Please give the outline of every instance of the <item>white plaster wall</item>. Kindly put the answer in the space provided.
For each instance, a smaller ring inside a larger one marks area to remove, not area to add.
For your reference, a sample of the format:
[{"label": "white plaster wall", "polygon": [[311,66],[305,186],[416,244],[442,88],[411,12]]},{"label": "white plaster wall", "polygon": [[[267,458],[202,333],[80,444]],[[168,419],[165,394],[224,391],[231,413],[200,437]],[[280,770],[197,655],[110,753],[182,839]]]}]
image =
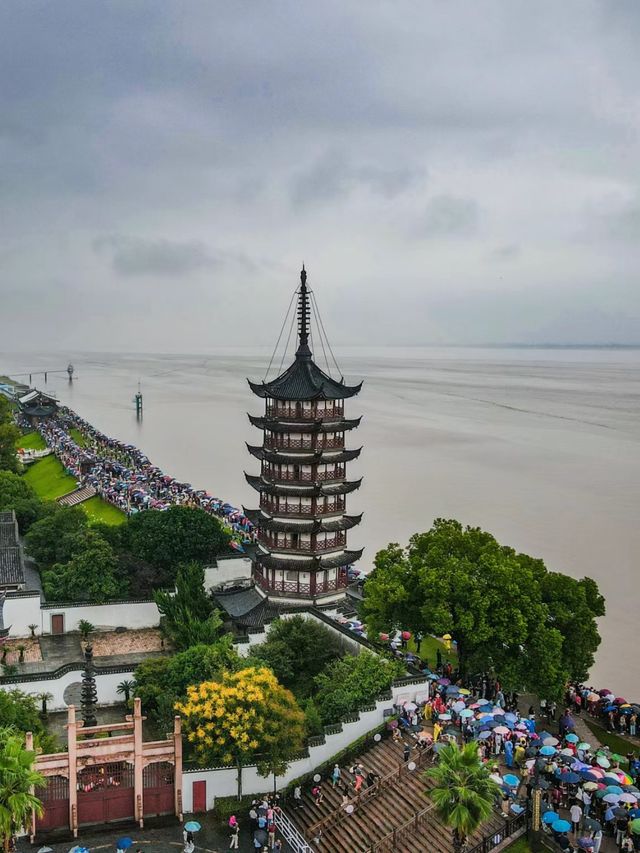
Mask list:
[{"label": "white plaster wall", "polygon": [[[44,692],[50,692],[54,698],[47,703],[50,710],[64,710],[67,706],[64,700],[64,690],[74,682],[80,682],[82,677],[82,669],[67,672],[58,679],[43,679],[39,681],[34,680],[25,682],[17,681],[13,683],[0,685],[0,689],[8,691],[17,688],[28,694],[36,694]],[[133,669],[129,671],[102,674],[96,672],[96,684],[98,696],[98,704],[103,705],[114,704],[122,701],[123,697],[117,694],[116,689],[118,684],[125,679],[129,680],[133,678]]]},{"label": "white plaster wall", "polygon": [[42,633],[51,633],[51,616],[57,614],[64,614],[64,631],[68,632],[77,630],[79,621],[84,619],[91,622],[98,629],[112,629],[123,626],[130,629],[155,627],[159,625],[160,614],[154,601],[149,602],[119,602],[98,605],[94,604],[66,605],[58,606],[54,604],[43,607],[42,612]]},{"label": "white plaster wall", "polygon": [[10,627],[10,637],[25,637],[30,635],[29,624],[37,624],[39,634],[41,630],[41,624],[40,595],[36,593],[32,596],[7,597],[4,604],[3,614],[5,627]]},{"label": "white plaster wall", "polygon": [[236,557],[228,559],[220,559],[216,567],[205,567],[205,588],[209,589],[220,584],[235,580],[247,579],[251,578],[252,568],[251,560],[247,557]]}]

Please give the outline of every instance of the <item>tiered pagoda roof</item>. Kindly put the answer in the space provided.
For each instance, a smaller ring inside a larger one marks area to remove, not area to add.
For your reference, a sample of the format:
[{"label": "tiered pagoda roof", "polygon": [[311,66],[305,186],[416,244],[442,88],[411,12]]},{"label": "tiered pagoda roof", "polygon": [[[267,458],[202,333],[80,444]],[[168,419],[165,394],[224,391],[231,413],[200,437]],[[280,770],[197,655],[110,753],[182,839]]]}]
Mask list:
[{"label": "tiered pagoda roof", "polygon": [[[362,555],[362,550],[348,550],[346,532],[359,524],[363,516],[346,514],[343,496],[359,488],[361,480],[345,480],[345,463],[359,458],[362,448],[345,449],[343,433],[358,427],[361,418],[344,418],[343,407],[332,402],[352,397],[360,391],[362,384],[349,385],[321,370],[313,360],[309,346],[311,307],[314,298],[306,284],[306,272],[302,269],[296,312],[298,320],[298,345],[293,363],[281,375],[270,381],[248,382],[253,393],[266,401],[265,416],[249,416],[251,424],[264,432],[277,433],[278,439],[269,438],[262,446],[247,444],[248,452],[263,464],[261,476],[245,474],[248,484],[261,494],[260,509],[245,509],[245,513],[257,528],[259,545],[254,566],[256,581],[270,594],[289,596],[314,596],[340,593],[349,581],[348,567]],[[291,508],[288,501],[280,504],[280,497],[310,499]],[[316,474],[316,465],[336,466]],[[301,439],[300,432],[314,434],[314,439]],[[333,438],[324,438],[321,433],[338,434]],[[318,333],[322,338],[323,326],[319,321]],[[340,498],[330,502],[319,499]],[[293,514],[306,516],[293,519]]]}]

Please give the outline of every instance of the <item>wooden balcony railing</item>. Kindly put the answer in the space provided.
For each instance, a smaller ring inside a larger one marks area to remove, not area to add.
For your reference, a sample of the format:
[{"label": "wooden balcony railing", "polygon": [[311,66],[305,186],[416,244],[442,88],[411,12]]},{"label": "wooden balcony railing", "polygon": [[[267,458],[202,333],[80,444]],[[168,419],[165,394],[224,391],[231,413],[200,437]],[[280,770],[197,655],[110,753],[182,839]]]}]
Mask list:
[{"label": "wooden balcony railing", "polygon": [[291,435],[280,435],[276,436],[265,436],[264,445],[265,449],[280,450],[317,450],[344,449],[344,437],[330,439],[321,437],[316,439],[310,438],[302,438]]},{"label": "wooden balcony railing", "polygon": [[266,406],[266,416],[280,419],[303,420],[301,421],[334,418],[342,417],[344,413],[344,404],[338,403],[321,408],[314,405],[306,409],[301,406],[297,406],[294,404],[281,404],[273,403]]},{"label": "wooden balcony railing", "polygon": [[271,534],[265,531],[259,534],[259,541],[267,547],[276,551],[287,551],[303,553],[315,552],[320,553],[346,546],[346,534],[343,532],[338,533],[331,537],[324,540],[318,540],[316,536],[312,536],[310,541],[302,541],[294,542],[290,538],[284,539],[281,533],[279,539],[277,534]]},{"label": "wooden balcony railing", "polygon": [[346,571],[340,573],[339,577],[331,580],[319,580],[312,574],[310,583],[301,583],[300,581],[270,580],[259,572],[254,570],[254,579],[263,590],[282,594],[293,594],[305,597],[332,592],[347,586],[348,582]]},{"label": "wooden balcony railing", "polygon": [[269,514],[274,515],[290,517],[303,517],[329,515],[344,512],[346,503],[344,498],[334,500],[326,503],[318,502],[313,501],[311,505],[293,504],[289,501],[273,499],[264,496],[260,502],[260,508]]},{"label": "wooden balcony railing", "polygon": [[325,471],[298,471],[282,470],[282,466],[271,463],[264,463],[262,473],[265,478],[275,481],[298,482],[315,482],[338,481],[344,479],[345,475],[345,469],[344,465],[335,465]]}]

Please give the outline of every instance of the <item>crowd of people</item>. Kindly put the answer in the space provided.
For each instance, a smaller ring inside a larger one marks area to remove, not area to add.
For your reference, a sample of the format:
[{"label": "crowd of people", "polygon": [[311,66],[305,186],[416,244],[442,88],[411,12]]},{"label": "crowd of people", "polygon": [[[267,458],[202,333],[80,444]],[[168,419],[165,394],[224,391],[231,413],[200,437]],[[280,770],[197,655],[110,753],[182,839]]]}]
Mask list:
[{"label": "crowd of people", "polygon": [[[70,409],[64,407],[57,416],[42,421],[38,428],[47,445],[55,454],[69,473],[82,485],[92,486],[101,497],[128,515],[148,509],[164,510],[173,505],[180,505],[198,507],[217,516],[232,533],[232,547],[242,551],[242,543],[255,540],[256,533],[252,524],[242,511],[203,490],[196,490],[190,484],[178,482],[155,465],[136,447],[106,436]],[[70,434],[73,428],[82,435],[84,446],[80,446]]]}]

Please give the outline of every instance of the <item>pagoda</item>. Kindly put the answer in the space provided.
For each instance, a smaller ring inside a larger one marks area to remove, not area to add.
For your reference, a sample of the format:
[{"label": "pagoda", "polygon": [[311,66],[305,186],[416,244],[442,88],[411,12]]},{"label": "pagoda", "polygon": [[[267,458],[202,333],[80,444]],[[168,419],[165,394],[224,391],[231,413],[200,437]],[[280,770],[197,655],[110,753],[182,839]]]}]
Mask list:
[{"label": "pagoda", "polygon": [[249,384],[254,394],[265,400],[264,416],[249,416],[250,422],[264,433],[260,446],[247,445],[249,452],[262,463],[259,476],[245,474],[247,481],[260,495],[259,509],[244,511],[257,528],[258,547],[253,566],[254,582],[270,597],[292,602],[312,600],[325,603],[343,597],[350,581],[348,569],[361,556],[362,550],[347,550],[347,531],[360,523],[362,515],[347,515],[346,495],[359,488],[361,480],[347,480],[347,463],[360,455],[361,449],[345,449],[345,435],[359,426],[361,418],[345,419],[344,400],[359,393],[362,383],[350,386],[324,372],[315,362],[309,345],[312,305],[321,342],[324,329],[312,292],[307,286],[307,274],[303,267],[297,292],[297,307],[292,323],[297,316],[297,348],[293,363],[273,381]]}]

